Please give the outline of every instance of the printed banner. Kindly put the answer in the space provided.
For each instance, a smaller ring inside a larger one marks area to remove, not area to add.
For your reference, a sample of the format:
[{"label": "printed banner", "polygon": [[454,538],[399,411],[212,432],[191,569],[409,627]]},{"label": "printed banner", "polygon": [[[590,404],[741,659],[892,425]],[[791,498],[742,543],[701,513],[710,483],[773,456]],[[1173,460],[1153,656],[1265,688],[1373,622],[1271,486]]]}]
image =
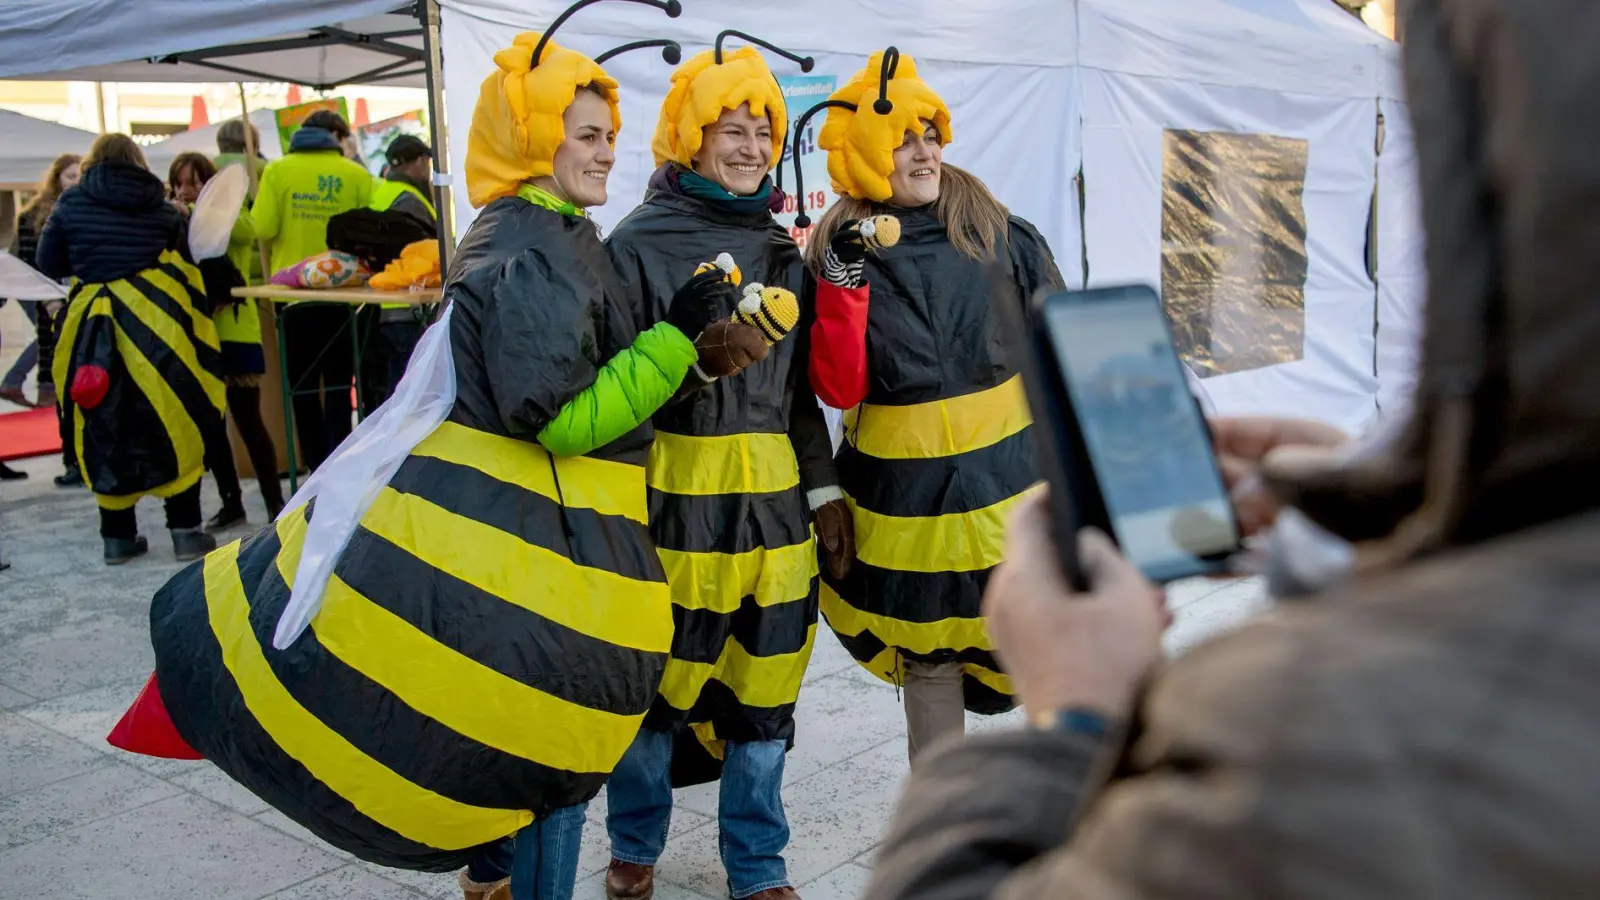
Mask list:
[{"label": "printed banner", "polygon": [[[798,212],[795,172],[792,158],[796,141],[795,128],[799,116],[831,95],[836,90],[836,77],[832,75],[803,75],[777,78],[790,114],[789,134],[783,156],[781,183],[785,192],[785,210],[774,217],[778,223],[789,230],[798,245],[804,250],[811,229],[798,229],[793,226]],[[800,162],[804,182],[806,213],[814,224],[835,198],[826,166],[827,154],[817,148],[816,140],[826,116],[825,111],[813,117],[807,125],[806,133],[799,138]]]},{"label": "printed banner", "polygon": [[287,154],[293,133],[298,130],[303,121],[313,113],[322,110],[330,110],[337,113],[348,122],[349,116],[346,100],[342,98],[325,98],[278,109],[275,112],[278,133],[282,151]]},{"label": "printed banner", "polygon": [[361,155],[361,161],[374,176],[380,176],[386,164],[386,151],[392,141],[403,134],[412,135],[427,142],[428,136],[423,110],[409,112],[355,129]]}]

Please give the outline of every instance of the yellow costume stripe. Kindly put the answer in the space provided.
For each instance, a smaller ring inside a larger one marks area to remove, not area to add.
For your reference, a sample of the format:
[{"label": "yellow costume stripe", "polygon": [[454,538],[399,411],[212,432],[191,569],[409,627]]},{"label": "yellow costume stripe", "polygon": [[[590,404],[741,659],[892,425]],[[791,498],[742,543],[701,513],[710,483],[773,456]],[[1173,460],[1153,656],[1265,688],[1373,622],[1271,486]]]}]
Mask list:
[{"label": "yellow costume stripe", "polygon": [[799,484],[798,465],[791,442],[786,434],[754,433],[711,437],[691,436],[658,431],[650,451],[647,475],[649,487],[662,492],[683,495],[707,495],[771,493],[791,489]]},{"label": "yellow costume stripe", "polygon": [[[181,325],[124,280],[108,283],[107,288],[182,362],[190,374],[198,381],[208,398],[217,409],[224,409],[226,401],[224,384],[217,375],[208,371],[199,364],[193,346]],[[202,329],[197,323],[195,330],[197,337],[210,336],[209,346],[216,350],[215,324],[206,318]],[[133,341],[119,341],[119,350],[125,345],[131,345]],[[162,274],[154,270],[145,274],[153,276]]]},{"label": "yellow costume stripe", "polygon": [[927,655],[940,650],[961,650],[970,648],[993,650],[993,645],[981,618],[950,618],[928,623],[908,622],[859,610],[844,601],[825,581],[820,588],[820,606],[832,629],[847,637],[854,637],[868,630],[887,646],[903,648],[912,653]]},{"label": "yellow costume stripe", "polygon": [[602,514],[623,516],[645,525],[648,519],[648,501],[644,486],[644,471],[636,465],[583,457],[553,457],[537,444],[473,429],[447,421],[414,448],[412,453],[470,467],[501,481],[531,490],[570,508],[590,509]]},{"label": "yellow costume stripe", "polygon": [[866,455],[886,459],[924,459],[949,457],[991,446],[1029,426],[1031,418],[1020,376],[1014,376],[998,386],[974,393],[948,399],[904,406],[890,406],[863,404],[845,413],[845,434],[850,443]]},{"label": "yellow costume stripe", "polygon": [[730,614],[738,610],[744,597],[752,595],[758,605],[767,607],[807,597],[812,579],[819,573],[814,541],[807,540],[799,544],[774,549],[758,548],[741,554],[703,553],[658,549],[675,604],[690,609],[703,609],[722,614]]},{"label": "yellow costume stripe", "polygon": [[[195,337],[199,341],[214,350],[220,350],[220,342],[216,332],[215,322],[209,317],[201,315],[192,305],[186,287],[178,282],[165,272],[158,269],[150,269],[141,273],[145,279],[179,305],[189,317]],[[203,293],[203,286],[196,284],[195,288]]]},{"label": "yellow costume stripe", "polygon": [[512,834],[533,820],[529,811],[490,809],[461,804],[415,785],[369,757],[298,704],[275,677],[249,622],[250,608],[245,597],[237,565],[238,541],[208,555],[204,564],[208,615],[225,667],[232,676],[249,711],[276,744],[309,771],[311,775],[354,806],[362,814],[410,840],[445,850],[465,849]]},{"label": "yellow costume stripe", "polygon": [[[860,664],[883,681],[900,686],[904,684],[904,668],[898,652],[893,646],[885,648],[869,661]],[[963,673],[976,679],[990,688],[1006,696],[1013,695],[1013,688],[1008,676],[975,663],[964,663]]]},{"label": "yellow costume stripe", "polygon": [[[361,522],[363,526],[431,566],[540,616],[607,643],[648,652],[669,652],[671,641],[667,584],[636,580],[612,572],[580,566],[556,552],[524,542],[519,537],[453,513],[415,495],[403,494],[384,487]],[[660,615],[643,614],[650,609],[659,609]]]},{"label": "yellow costume stripe", "polygon": [[[178,477],[154,489],[130,496],[95,494],[98,505],[108,509],[117,510],[131,508],[145,494],[164,498],[173,496],[193,486],[204,473],[204,445],[199,427],[165,379],[132,340],[119,339],[116,344],[123,363],[134,383],[145,396],[160,419],[176,456]],[[110,299],[101,293],[95,297],[94,305],[87,315],[110,315]],[[82,449],[82,410],[74,406],[76,436],[80,454]],[[185,347],[189,346],[185,338],[179,341]]]},{"label": "yellow costume stripe", "polygon": [[1005,532],[1012,507],[1041,487],[1036,486],[990,506],[969,512],[927,517],[903,517],[882,515],[859,507],[848,494],[846,499],[853,513],[858,558],[870,565],[895,571],[936,573],[984,570],[998,564],[1003,558]]},{"label": "yellow costume stripe", "polygon": [[687,710],[693,707],[707,681],[714,678],[734,691],[740,703],[747,706],[769,708],[796,702],[804,673],[814,646],[816,627],[814,623],[808,629],[805,646],[795,653],[761,657],[750,655],[736,639],[731,638],[725,642],[721,656],[715,664],[694,663],[673,659],[668,663],[659,692],[662,698],[677,709]]},{"label": "yellow costume stripe", "polygon": [[[329,579],[323,605],[312,627],[323,647],[356,670],[385,688],[418,712],[477,742],[553,768],[579,773],[610,772],[634,738],[644,715],[627,716],[583,707],[528,686],[480,664],[439,643],[360,594],[335,576]],[[285,582],[292,587],[293,573],[284,572]],[[572,741],[574,734],[584,734],[584,741]]]}]

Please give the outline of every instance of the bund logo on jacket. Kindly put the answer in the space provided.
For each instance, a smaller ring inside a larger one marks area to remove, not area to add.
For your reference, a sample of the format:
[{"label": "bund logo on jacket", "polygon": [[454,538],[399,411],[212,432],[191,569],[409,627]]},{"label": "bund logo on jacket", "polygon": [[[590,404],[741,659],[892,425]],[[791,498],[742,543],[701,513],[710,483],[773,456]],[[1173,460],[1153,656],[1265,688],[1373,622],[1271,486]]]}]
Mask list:
[{"label": "bund logo on jacket", "polygon": [[336,202],[343,187],[343,179],[335,175],[323,175],[318,177],[318,191],[323,195],[322,199],[329,202]]}]

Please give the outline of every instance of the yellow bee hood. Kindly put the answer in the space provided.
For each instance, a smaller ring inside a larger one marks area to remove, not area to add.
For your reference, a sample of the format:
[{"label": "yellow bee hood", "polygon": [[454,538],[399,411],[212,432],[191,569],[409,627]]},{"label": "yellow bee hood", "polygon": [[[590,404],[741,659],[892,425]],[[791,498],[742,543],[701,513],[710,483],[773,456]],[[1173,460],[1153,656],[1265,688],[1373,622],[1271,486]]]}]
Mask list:
[{"label": "yellow bee hood", "polygon": [[[897,67],[892,57],[886,93],[883,89],[884,51],[871,56],[867,65],[829,99],[854,104],[856,109],[830,107],[818,138],[818,147],[828,152],[828,169],[835,193],[852,198],[884,202],[893,194],[888,180],[893,171],[893,151],[901,145],[908,130],[920,130],[924,121],[931,122],[938,131],[942,145],[952,141],[950,110],[937,93],[917,76],[914,59],[900,55]],[[878,112],[875,103],[884,96],[893,106],[886,115]]]},{"label": "yellow bee hood", "polygon": [[525,180],[552,174],[554,153],[565,138],[563,116],[580,87],[592,84],[601,89],[610,108],[613,130],[621,131],[617,81],[610,77],[598,63],[583,54],[547,41],[536,66],[532,56],[542,36],[536,32],[524,32],[493,57],[497,68],[484,80],[472,120],[465,163],[465,175],[470,203],[480,208],[497,198],[514,194]]},{"label": "yellow bee hood", "polygon": [[773,166],[780,164],[787,128],[787,108],[775,77],[762,55],[754,47],[743,47],[724,55],[721,64],[716,62],[714,51],[708,50],[694,56],[677,68],[671,76],[671,85],[661,108],[652,144],[656,166],[672,160],[687,167],[701,146],[703,129],[717,121],[723,110],[735,109],[748,102],[751,114],[768,116],[772,126]]}]

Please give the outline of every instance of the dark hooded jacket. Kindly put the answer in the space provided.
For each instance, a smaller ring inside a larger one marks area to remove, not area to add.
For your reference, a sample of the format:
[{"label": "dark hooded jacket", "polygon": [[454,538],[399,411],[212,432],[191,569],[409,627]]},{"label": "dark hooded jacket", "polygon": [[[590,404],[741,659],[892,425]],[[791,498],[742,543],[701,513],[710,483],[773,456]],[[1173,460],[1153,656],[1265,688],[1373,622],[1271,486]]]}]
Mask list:
[{"label": "dark hooded jacket", "polygon": [[1126,744],[1099,748],[1085,738],[1033,732],[987,736],[921,759],[877,860],[871,898],[1480,898],[1591,896],[1600,882],[1600,783],[1592,775],[1600,722],[1594,687],[1600,667],[1600,369],[1600,292],[1592,261],[1600,239],[1600,171],[1590,139],[1600,135],[1600,58],[1592,50],[1600,13],[1589,3],[1495,0],[1414,0],[1405,33],[1407,74],[1421,169],[1430,283],[1423,361],[1410,429],[1395,448],[1277,485],[1308,514],[1359,545],[1360,574],[1324,595],[1189,653],[1158,674],[1139,704]]},{"label": "dark hooded jacket", "polygon": [[87,168],[79,185],[66,191],[60,198],[38,241],[35,266],[47,276],[59,279],[74,277],[85,282],[107,282],[127,277],[155,265],[163,250],[176,248],[184,231],[185,217],[167,201],[161,180],[142,167],[106,162]]}]

